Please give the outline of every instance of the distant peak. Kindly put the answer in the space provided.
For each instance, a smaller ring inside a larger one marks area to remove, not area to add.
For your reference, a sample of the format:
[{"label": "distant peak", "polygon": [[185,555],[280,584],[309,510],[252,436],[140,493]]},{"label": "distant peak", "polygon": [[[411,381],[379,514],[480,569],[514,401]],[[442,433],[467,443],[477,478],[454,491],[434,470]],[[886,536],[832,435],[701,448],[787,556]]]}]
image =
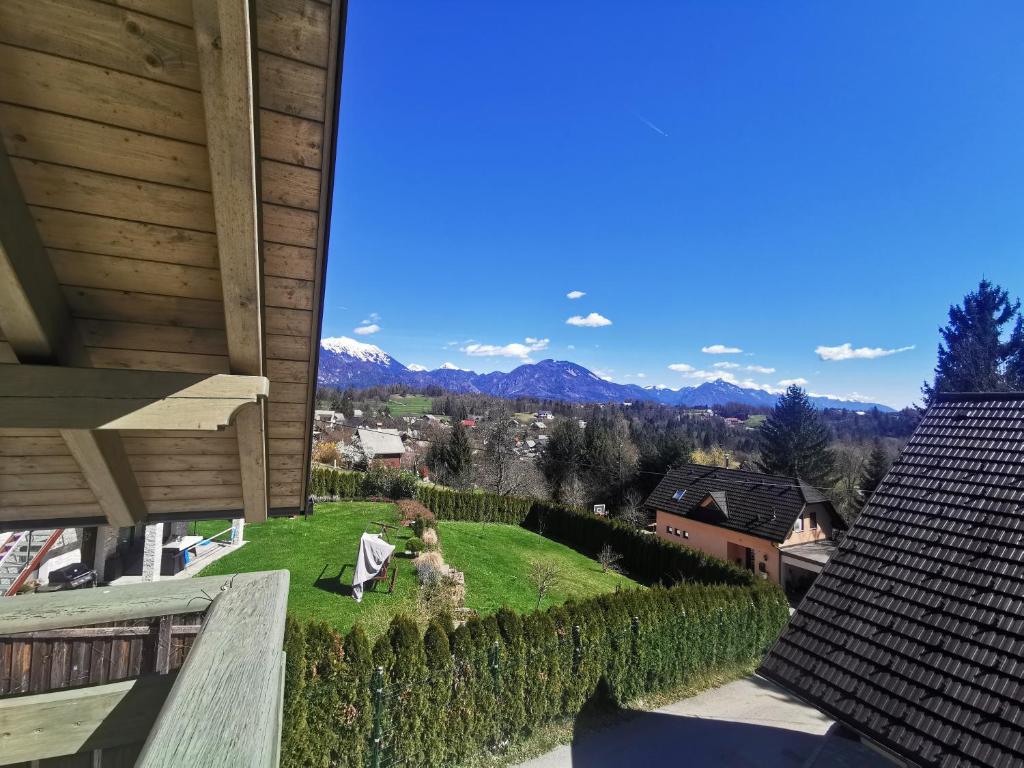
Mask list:
[{"label": "distant peak", "polygon": [[440,369],[445,370],[463,371],[466,369],[461,368],[450,362],[444,362],[440,367]]},{"label": "distant peak", "polygon": [[371,362],[389,363],[392,359],[389,355],[375,345],[358,341],[349,337],[341,336],[321,339],[320,345],[324,349],[338,354],[342,354],[355,359]]}]

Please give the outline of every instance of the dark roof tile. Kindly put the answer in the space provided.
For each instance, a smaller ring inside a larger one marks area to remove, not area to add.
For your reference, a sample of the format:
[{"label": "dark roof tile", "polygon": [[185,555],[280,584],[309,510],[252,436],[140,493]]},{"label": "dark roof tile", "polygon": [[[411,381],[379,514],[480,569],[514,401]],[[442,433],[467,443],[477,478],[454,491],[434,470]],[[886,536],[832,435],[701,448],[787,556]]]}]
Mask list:
[{"label": "dark roof tile", "polygon": [[931,407],[886,478],[814,584],[760,671],[876,742],[918,764],[948,766],[1015,766],[1024,764],[1024,478],[1024,393],[992,395],[943,396]]},{"label": "dark roof tile", "polygon": [[[668,472],[645,502],[646,507],[686,517],[780,543],[785,540],[806,504],[825,504],[835,526],[845,527],[827,499],[817,490],[797,478],[771,475],[699,465],[685,465]],[[714,502],[706,507],[701,504],[710,498]],[[680,498],[675,497],[682,491],[686,493]]]}]

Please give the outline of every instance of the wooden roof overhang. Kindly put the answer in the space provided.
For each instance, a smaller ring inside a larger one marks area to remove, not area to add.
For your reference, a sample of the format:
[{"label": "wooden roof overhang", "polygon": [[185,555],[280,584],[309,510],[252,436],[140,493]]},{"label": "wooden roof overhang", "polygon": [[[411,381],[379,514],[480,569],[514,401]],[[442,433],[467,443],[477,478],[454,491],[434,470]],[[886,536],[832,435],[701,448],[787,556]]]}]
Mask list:
[{"label": "wooden roof overhang", "polygon": [[0,11],[0,529],[242,516],[251,521],[305,509],[331,188],[345,10],[344,0],[3,0]]}]

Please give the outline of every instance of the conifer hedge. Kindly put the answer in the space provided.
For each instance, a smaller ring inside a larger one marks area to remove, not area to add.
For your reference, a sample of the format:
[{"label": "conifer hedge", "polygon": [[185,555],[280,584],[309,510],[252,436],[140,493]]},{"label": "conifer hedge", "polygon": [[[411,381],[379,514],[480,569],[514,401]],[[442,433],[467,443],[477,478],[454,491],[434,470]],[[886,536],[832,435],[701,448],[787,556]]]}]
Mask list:
[{"label": "conifer hedge", "polygon": [[587,703],[601,697],[621,707],[646,694],[704,681],[709,674],[756,660],[776,638],[789,615],[781,590],[762,584],[744,587],[683,584],[669,588],[637,589],[612,593],[521,616],[504,609],[494,616],[472,620],[456,629],[437,619],[421,634],[413,620],[399,616],[371,649],[358,625],[343,639],[324,624],[289,621],[286,630],[287,673],[281,763],[288,768],[369,765],[372,749],[374,668],[384,669],[380,683],[381,765],[432,766],[455,765],[473,755],[525,737],[543,724],[576,716]]}]

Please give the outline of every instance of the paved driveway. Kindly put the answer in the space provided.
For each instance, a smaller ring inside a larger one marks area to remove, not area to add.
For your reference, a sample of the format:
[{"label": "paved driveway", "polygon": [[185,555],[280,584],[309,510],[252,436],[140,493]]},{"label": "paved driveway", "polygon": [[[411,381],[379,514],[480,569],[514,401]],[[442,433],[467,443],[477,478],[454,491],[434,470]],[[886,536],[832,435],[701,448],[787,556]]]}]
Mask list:
[{"label": "paved driveway", "polygon": [[629,713],[622,721],[597,730],[577,734],[571,745],[562,746],[534,760],[521,764],[521,768],[659,768],[666,766],[749,768],[892,768],[892,764],[861,745],[826,734],[833,722],[812,707],[806,706],[770,682],[758,677],[749,677],[672,704],[655,711]]}]

